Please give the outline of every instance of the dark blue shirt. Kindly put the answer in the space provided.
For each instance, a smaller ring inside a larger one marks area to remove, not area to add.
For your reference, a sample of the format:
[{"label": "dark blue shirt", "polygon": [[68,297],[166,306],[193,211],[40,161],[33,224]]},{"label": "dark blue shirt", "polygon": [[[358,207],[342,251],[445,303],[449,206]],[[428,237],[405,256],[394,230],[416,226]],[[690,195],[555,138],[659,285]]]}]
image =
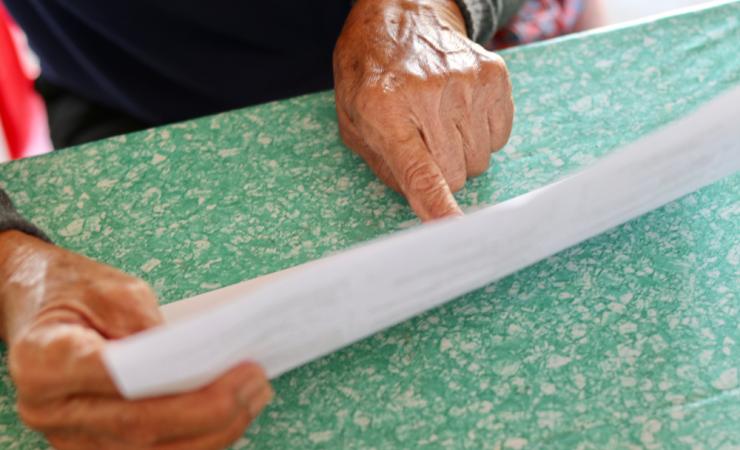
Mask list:
[{"label": "dark blue shirt", "polygon": [[329,88],[332,84],[332,50],[351,5],[351,0],[13,0],[5,0],[5,4],[29,37],[30,45],[40,58],[43,76],[52,83],[66,88],[86,98],[125,112],[149,124],[160,124]]}]

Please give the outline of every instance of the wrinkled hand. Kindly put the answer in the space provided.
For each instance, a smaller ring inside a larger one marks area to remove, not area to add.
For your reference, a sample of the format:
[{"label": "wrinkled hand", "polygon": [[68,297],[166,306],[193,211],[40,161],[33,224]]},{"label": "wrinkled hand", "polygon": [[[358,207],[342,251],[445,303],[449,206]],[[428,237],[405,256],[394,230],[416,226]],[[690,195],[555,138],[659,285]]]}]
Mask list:
[{"label": "wrinkled hand", "polygon": [[513,103],[507,70],[501,57],[487,51],[466,37],[464,20],[454,0],[358,0],[348,18],[334,53],[335,86],[340,133],[345,143],[363,157],[379,178],[391,187],[404,194],[419,217],[425,220],[461,214],[452,193],[462,188],[467,178],[481,174],[487,170],[492,152],[504,146],[510,134],[513,118]]},{"label": "wrinkled hand", "polygon": [[121,397],[103,365],[101,352],[107,340],[120,338],[162,323],[154,294],[145,283],[112,268],[48,244],[19,232],[0,232],[0,332],[8,344],[10,372],[17,387],[19,414],[27,425],[43,433],[57,450],[114,449],[220,449],[236,440],[269,400],[272,392],[262,370],[252,363],[236,367],[208,386],[198,391],[181,395],[130,401]]}]

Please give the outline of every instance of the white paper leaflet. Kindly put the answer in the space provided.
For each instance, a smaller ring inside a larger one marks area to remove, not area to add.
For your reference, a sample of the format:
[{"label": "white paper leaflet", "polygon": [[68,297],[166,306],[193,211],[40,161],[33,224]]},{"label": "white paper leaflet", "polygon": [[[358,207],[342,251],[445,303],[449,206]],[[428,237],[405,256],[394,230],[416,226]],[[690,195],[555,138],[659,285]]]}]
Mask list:
[{"label": "white paper leaflet", "polygon": [[129,399],[182,392],[203,386],[244,359],[258,362],[274,377],[492,282],[740,170],[740,88],[735,88],[706,104],[693,113],[605,157],[588,168],[538,190],[460,218],[431,223],[379,239],[289,271],[257,285],[249,281],[195,298],[171,309],[181,317],[177,321],[109,344],[104,353],[105,362],[121,393]]}]

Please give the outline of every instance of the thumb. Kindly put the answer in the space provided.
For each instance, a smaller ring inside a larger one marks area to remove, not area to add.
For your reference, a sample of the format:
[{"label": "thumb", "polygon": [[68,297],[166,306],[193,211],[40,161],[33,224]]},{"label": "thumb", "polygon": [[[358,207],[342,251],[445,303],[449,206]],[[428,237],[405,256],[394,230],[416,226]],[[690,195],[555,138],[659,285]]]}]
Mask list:
[{"label": "thumb", "polygon": [[87,310],[86,318],[101,335],[107,339],[119,339],[162,324],[164,320],[158,305],[156,296],[148,285],[142,280],[120,273],[118,277],[114,276],[92,289],[87,290],[83,294],[85,298],[83,309]]},{"label": "thumb", "polygon": [[413,210],[424,222],[445,217],[458,216],[463,214],[456,201],[447,182],[421,136],[417,130],[407,142],[398,144],[402,147],[394,151],[388,151],[384,152],[388,164]]}]

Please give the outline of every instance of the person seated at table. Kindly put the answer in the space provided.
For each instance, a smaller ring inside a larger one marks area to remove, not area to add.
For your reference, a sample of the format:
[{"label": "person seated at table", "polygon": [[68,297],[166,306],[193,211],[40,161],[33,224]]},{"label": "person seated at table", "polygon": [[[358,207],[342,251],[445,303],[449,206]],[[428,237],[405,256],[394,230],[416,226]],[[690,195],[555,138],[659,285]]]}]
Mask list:
[{"label": "person seated at table", "polygon": [[[47,104],[53,142],[59,147],[262,102],[335,87],[339,130],[346,145],[361,155],[381,180],[405,195],[414,211],[424,220],[462,214],[452,195],[470,178],[487,171],[491,153],[507,142],[514,114],[510,80],[503,59],[482,47],[515,43],[534,29],[546,36],[572,29],[581,1],[529,0],[522,10],[523,0],[356,0],[243,2],[139,1],[58,0],[53,2],[4,1],[26,33],[41,62],[42,76],[37,85]],[[263,370],[250,362],[235,368],[201,390],[180,395],[133,401],[121,398],[100,357],[105,343],[163,323],[154,293],[143,281],[51,244],[44,233],[17,214],[8,196],[0,189],[0,335],[9,347],[9,369],[17,388],[18,413],[29,427],[41,431],[56,449],[220,449],[238,438],[271,398],[272,392]],[[523,19],[539,25],[517,28]]]}]

